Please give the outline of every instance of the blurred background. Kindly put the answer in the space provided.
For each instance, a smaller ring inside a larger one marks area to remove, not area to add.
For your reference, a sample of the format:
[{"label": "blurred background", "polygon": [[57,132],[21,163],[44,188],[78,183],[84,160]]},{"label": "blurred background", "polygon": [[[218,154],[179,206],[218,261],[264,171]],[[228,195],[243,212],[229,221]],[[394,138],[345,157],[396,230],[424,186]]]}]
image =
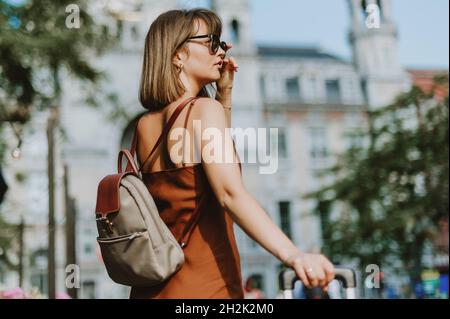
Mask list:
[{"label": "blurred background", "polygon": [[[448,298],[449,235],[448,230],[448,82],[449,32],[448,1],[444,0],[226,0],[192,1],[183,0],[109,0],[99,1],[41,0],[0,0],[0,298],[128,298],[129,288],[115,284],[107,275],[96,240],[95,205],[98,181],[115,171],[118,150],[129,147],[135,120],[145,111],[137,101],[144,40],[150,24],[162,12],[177,8],[207,7],[215,11],[224,22],[223,40],[234,44],[230,54],[236,58],[240,67],[234,81],[232,127],[278,128],[277,136],[271,136],[271,147],[277,149],[278,169],[275,174],[260,175],[258,163],[247,163],[247,154],[258,147],[246,138],[235,141],[243,166],[244,184],[286,234],[304,251],[325,253],[335,264],[353,267],[357,271],[360,298]],[[247,298],[279,297],[278,274],[283,268],[280,262],[266,252],[236,227]],[[328,298],[314,291],[306,291],[298,284],[294,295],[299,298]]]}]

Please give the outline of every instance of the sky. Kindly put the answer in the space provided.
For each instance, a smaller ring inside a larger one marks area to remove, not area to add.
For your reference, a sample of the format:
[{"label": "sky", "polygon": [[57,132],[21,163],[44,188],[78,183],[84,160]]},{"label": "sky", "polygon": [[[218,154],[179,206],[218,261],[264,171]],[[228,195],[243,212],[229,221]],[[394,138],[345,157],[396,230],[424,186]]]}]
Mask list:
[{"label": "sky", "polygon": [[[347,0],[249,0],[251,8],[251,28],[257,44],[278,44],[292,46],[317,46],[336,55],[346,59],[351,59],[351,48],[348,42],[348,31],[350,27],[350,14],[348,9]],[[449,0],[391,0],[392,6],[392,14],[398,30],[398,45],[400,61],[406,68],[449,68]],[[208,0],[178,0],[189,7],[208,5]]]},{"label": "sky", "polygon": [[[251,8],[251,22],[252,32],[258,44],[283,44],[291,46],[318,46],[325,50],[347,59],[351,58],[351,48],[348,41],[348,32],[350,25],[350,20],[347,0],[250,0]],[[405,67],[414,68],[449,68],[449,0],[392,0],[392,15],[398,29],[398,40],[400,60]]]},{"label": "sky", "polygon": [[[314,45],[341,57],[351,59],[351,50],[348,40],[348,33],[350,22],[347,0],[249,0],[251,9],[251,29],[257,44],[280,44],[292,46],[307,46]],[[393,10],[392,15],[397,26],[399,36],[398,40],[400,60],[405,67],[414,68],[449,68],[449,0],[391,0]],[[201,6],[208,6],[208,0],[177,0],[186,7]],[[26,0],[7,0],[11,3],[21,3]]]}]

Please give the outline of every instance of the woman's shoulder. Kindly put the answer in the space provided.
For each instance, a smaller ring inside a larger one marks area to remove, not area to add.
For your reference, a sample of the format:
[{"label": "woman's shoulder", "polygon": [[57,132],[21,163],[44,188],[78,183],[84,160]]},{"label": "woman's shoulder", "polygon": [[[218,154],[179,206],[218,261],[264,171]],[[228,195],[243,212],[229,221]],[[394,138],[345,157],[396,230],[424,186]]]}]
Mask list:
[{"label": "woman's shoulder", "polygon": [[222,104],[220,102],[213,98],[209,97],[197,97],[196,101],[194,103],[195,105],[204,106],[209,106],[209,105],[213,107],[218,106],[222,106]]},{"label": "woman's shoulder", "polygon": [[212,98],[208,97],[200,97],[194,102],[195,107],[193,108],[193,112],[195,112],[196,118],[209,118],[212,116],[225,116],[225,113],[222,104],[218,101]]}]

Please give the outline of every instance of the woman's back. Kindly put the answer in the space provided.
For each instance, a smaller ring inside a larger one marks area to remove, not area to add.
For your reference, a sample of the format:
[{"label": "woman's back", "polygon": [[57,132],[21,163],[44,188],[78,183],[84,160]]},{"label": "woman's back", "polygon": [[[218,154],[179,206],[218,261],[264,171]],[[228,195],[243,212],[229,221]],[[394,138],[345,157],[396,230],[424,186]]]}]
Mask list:
[{"label": "woman's back", "polygon": [[[140,164],[142,159],[145,159],[153,148],[162,132],[164,126],[168,124],[168,120],[175,110],[181,101],[179,100],[165,107],[161,110],[152,112],[147,112],[139,121],[137,128],[138,134],[137,154]],[[172,149],[178,141],[170,139],[170,132],[152,156],[144,166],[144,170],[151,172],[165,170],[183,166],[183,164],[171,161],[168,150]],[[175,129],[185,129],[190,138],[185,138],[184,140],[189,142],[192,147],[193,133],[193,120],[198,119],[198,110],[194,110],[192,103],[184,107],[180,114],[172,125],[171,132]],[[187,161],[187,165],[195,164],[191,155]]]}]

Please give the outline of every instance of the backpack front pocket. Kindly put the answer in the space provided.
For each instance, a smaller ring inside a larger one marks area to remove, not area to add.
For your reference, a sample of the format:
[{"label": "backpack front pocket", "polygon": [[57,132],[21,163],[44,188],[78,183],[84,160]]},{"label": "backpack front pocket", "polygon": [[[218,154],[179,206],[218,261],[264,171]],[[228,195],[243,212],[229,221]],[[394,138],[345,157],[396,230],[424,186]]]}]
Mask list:
[{"label": "backpack front pocket", "polygon": [[119,236],[106,238],[106,237],[103,238],[97,237],[97,242],[100,244],[111,244],[118,243],[126,241],[131,241],[136,238],[143,236],[146,232],[147,231],[144,231],[140,232],[135,232],[130,234]]},{"label": "backpack front pocket", "polygon": [[99,243],[103,260],[109,275],[115,282],[132,286],[141,284],[146,281],[145,277],[149,275],[149,266],[148,261],[152,259],[149,242],[149,235],[146,230],[141,232],[135,232],[121,236],[97,238],[97,242]]}]

